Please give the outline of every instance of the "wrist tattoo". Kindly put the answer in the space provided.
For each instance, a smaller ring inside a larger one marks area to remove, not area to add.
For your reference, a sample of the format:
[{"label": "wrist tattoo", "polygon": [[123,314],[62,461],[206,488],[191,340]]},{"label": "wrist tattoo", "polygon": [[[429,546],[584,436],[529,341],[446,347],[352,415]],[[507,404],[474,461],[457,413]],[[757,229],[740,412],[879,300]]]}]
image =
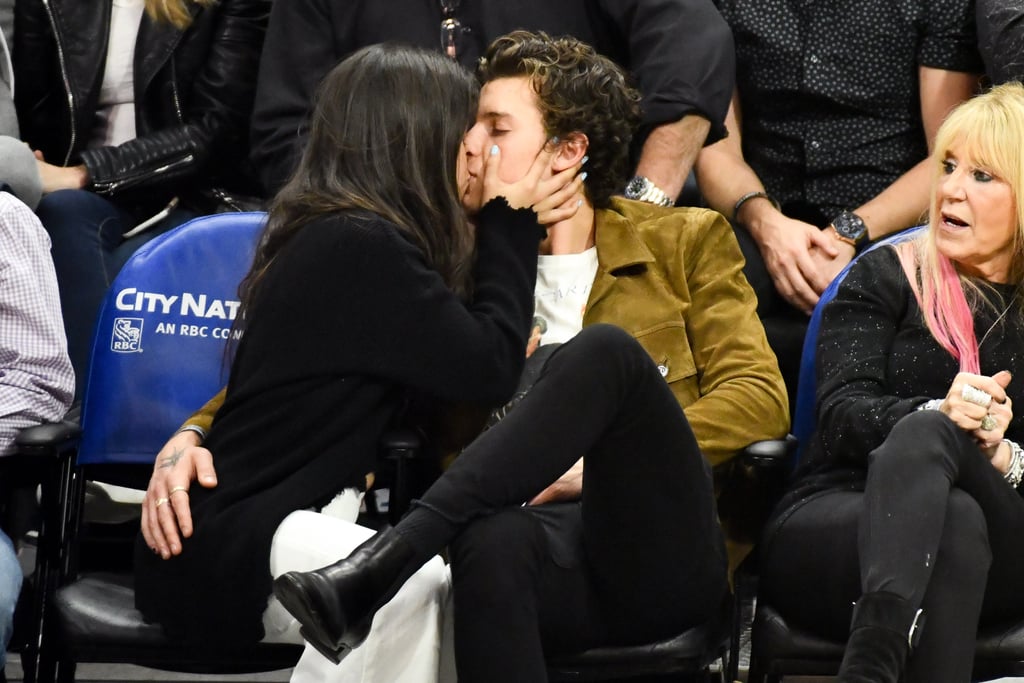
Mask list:
[{"label": "wrist tattoo", "polygon": [[175,448],[174,452],[169,456],[163,458],[158,468],[170,468],[177,464],[183,456],[183,449],[179,448]]}]

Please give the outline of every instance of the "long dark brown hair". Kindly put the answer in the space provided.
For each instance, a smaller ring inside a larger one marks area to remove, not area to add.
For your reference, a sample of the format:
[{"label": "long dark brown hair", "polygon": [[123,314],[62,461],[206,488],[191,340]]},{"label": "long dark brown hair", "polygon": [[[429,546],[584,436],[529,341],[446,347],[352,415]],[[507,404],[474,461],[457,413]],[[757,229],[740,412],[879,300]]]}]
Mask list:
[{"label": "long dark brown hair", "polygon": [[266,271],[284,245],[307,224],[323,215],[346,211],[369,211],[395,224],[422,249],[429,264],[438,271],[448,286],[462,297],[468,296],[474,239],[461,202],[456,180],[457,161],[464,135],[475,118],[479,90],[471,74],[445,56],[422,49],[382,43],[359,50],[335,67],[322,82],[312,111],[308,141],[296,171],[272,202],[266,227],[251,268],[240,288],[241,308],[237,319],[244,328],[244,318]]}]

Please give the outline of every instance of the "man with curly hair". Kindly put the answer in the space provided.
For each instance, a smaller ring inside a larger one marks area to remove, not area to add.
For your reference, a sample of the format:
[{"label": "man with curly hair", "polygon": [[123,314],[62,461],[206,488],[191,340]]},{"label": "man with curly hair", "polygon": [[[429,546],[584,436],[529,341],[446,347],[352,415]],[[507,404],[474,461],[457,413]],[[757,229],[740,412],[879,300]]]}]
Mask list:
[{"label": "man with curly hair", "polygon": [[[631,333],[659,366],[719,484],[727,477],[733,456],[749,442],[784,435],[788,422],[785,394],[780,375],[755,314],[756,299],[741,272],[743,261],[729,225],[722,216],[704,209],[659,207],[614,196],[628,171],[628,145],[637,121],[639,94],[628,86],[620,69],[580,41],[520,31],[494,41],[477,71],[482,84],[477,120],[466,139],[471,177],[477,178],[491,147],[500,147],[499,177],[520,178],[545,140],[559,140],[553,171],[587,158],[579,210],[567,220],[548,226],[548,238],[542,242],[535,296],[536,314],[548,323],[541,344],[565,342],[590,325],[609,322]],[[449,548],[453,578],[455,658],[460,681],[544,680],[543,654],[673,635],[636,621],[634,608],[655,599],[672,603],[683,624],[699,623],[717,603],[699,595],[701,579],[681,557],[714,566],[721,558],[701,553],[698,536],[704,520],[674,499],[688,483],[649,482],[647,490],[631,489],[625,481],[614,505],[620,514],[607,515],[607,502],[584,496],[585,456],[566,474],[523,507],[471,521]],[[675,552],[655,552],[664,537],[679,541]],[[477,202],[478,182],[463,201],[472,208]],[[667,571],[683,581],[662,580]],[[635,581],[609,580],[633,575]],[[727,520],[734,510],[720,509]]]}]

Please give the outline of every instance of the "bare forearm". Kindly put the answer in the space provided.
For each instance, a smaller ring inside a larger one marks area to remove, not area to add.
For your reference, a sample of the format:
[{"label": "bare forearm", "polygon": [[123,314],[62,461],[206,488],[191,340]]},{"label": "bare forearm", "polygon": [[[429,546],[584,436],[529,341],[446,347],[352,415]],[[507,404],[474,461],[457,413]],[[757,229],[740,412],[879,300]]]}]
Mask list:
[{"label": "bare forearm", "polygon": [[[727,138],[702,150],[697,159],[695,167],[699,186],[703,195],[709,206],[731,220],[749,226],[758,208],[770,209],[771,205],[767,200],[759,198],[744,203],[739,217],[732,214],[736,201],[747,193],[764,191],[763,184],[756,174],[743,159],[739,151],[737,142]],[[763,202],[765,207],[756,206]]]},{"label": "bare forearm", "polygon": [[636,175],[645,176],[672,198],[678,197],[708,134],[710,127],[708,120],[695,114],[685,116],[678,121],[664,124],[652,130],[644,143],[636,170]]},{"label": "bare forearm", "polygon": [[869,238],[873,240],[920,223],[926,219],[930,192],[931,176],[929,159],[924,159],[900,177],[878,195],[854,210],[864,221],[868,229]]}]

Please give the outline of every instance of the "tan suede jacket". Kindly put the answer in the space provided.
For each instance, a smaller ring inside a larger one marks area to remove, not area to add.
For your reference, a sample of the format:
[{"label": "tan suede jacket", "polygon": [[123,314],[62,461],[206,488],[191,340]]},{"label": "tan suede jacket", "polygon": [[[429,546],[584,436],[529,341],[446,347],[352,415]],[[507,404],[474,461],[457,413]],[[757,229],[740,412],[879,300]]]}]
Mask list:
[{"label": "tan suede jacket", "polygon": [[706,459],[717,468],[751,442],[784,436],[789,427],[788,406],[784,384],[756,313],[756,297],[742,272],[743,258],[728,222],[714,211],[690,208],[665,209],[644,203],[615,198],[610,209],[597,212],[596,244],[599,264],[583,324],[614,323],[636,337],[660,367],[684,410]]},{"label": "tan suede jacket", "polygon": [[[704,455],[715,468],[717,490],[736,485],[745,474],[730,461],[739,450],[754,441],[782,437],[789,428],[787,396],[777,363],[756,313],[756,297],[742,273],[743,258],[728,222],[714,211],[692,208],[663,208],[645,203],[616,198],[609,209],[597,210],[595,239],[599,263],[583,323],[613,323],[633,335],[661,368],[688,419]],[[730,526],[728,518],[743,516],[735,501],[746,496],[731,496],[728,506],[720,498],[720,512],[731,540],[748,542],[754,530],[748,522]],[[185,423],[208,429],[223,399],[223,390]],[[729,550],[733,568],[745,551],[734,544]]]}]

